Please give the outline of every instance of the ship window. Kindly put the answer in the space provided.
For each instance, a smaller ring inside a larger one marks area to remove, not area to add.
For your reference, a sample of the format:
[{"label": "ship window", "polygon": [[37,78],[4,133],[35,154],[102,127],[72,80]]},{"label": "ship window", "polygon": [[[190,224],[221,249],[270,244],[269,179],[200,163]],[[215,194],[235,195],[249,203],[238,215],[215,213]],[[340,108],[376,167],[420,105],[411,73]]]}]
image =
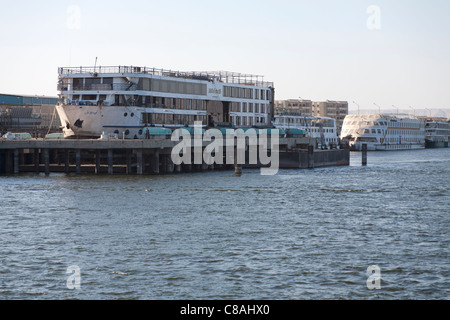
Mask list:
[{"label": "ship window", "polygon": [[100,84],[101,80],[101,78],[86,78],[85,81],[85,86],[88,87],[92,85],[93,84]]},{"label": "ship window", "polygon": [[113,84],[113,78],[103,78],[103,84]]},{"label": "ship window", "polygon": [[83,95],[82,98],[82,100],[97,100],[97,96],[95,95]]},{"label": "ship window", "polygon": [[74,90],[81,90],[83,85],[83,78],[74,78],[73,80],[73,84]]}]

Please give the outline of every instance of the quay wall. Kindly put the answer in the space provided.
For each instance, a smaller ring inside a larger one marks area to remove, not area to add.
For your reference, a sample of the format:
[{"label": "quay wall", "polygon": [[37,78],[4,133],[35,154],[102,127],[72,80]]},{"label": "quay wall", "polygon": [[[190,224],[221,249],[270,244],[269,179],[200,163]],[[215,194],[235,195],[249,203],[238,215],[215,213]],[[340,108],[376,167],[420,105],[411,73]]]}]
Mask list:
[{"label": "quay wall", "polygon": [[[250,165],[226,164],[225,159],[223,165],[216,164],[210,165],[204,164],[186,164],[176,165],[172,162],[171,153],[173,148],[179,143],[166,138],[162,139],[128,140],[113,139],[99,140],[72,140],[68,139],[48,140],[44,139],[12,140],[0,139],[0,175],[30,172],[51,174],[51,172],[109,174],[157,174],[215,170],[229,170],[239,168],[258,168],[262,165]],[[349,165],[350,152],[346,149],[314,150],[315,139],[305,138],[279,138],[279,169],[311,169],[320,167]],[[203,149],[210,143],[204,142]],[[249,157],[247,148],[246,155],[247,162]],[[194,159],[194,152],[191,157]]]}]

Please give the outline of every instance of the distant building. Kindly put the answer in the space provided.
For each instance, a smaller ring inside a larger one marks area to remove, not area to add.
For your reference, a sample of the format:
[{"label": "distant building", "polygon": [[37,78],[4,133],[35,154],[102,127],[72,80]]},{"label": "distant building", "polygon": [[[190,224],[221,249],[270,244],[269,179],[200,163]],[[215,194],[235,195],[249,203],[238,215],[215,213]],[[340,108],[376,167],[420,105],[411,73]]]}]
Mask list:
[{"label": "distant building", "polygon": [[0,128],[2,132],[8,131],[35,130],[40,130],[45,131],[49,129],[53,131],[58,130],[60,126],[60,121],[55,112],[55,106],[59,98],[55,97],[23,95],[0,94]]},{"label": "distant building", "polygon": [[287,100],[279,100],[275,101],[275,114],[281,115],[282,114],[286,114],[309,117],[313,116],[316,117],[327,117],[336,119],[336,124],[339,134],[345,118],[348,113],[348,101],[335,101],[329,100],[322,102],[312,102],[311,100],[299,99],[289,99]]},{"label": "distant building", "polygon": [[39,96],[23,95],[0,94],[0,105],[21,106],[47,105],[53,105],[53,106],[57,104],[58,98],[56,97]]},{"label": "distant building", "polygon": [[312,114],[313,107],[312,109],[313,104],[311,100],[297,99],[289,99],[287,100],[281,100],[275,101],[275,114],[289,114],[310,117],[314,114]]},{"label": "distant building", "polygon": [[338,135],[343,125],[343,123],[345,118],[348,114],[348,101],[336,101],[329,100],[322,102],[312,102],[312,112],[313,116],[322,117],[328,117],[336,119],[336,125],[338,129]]}]

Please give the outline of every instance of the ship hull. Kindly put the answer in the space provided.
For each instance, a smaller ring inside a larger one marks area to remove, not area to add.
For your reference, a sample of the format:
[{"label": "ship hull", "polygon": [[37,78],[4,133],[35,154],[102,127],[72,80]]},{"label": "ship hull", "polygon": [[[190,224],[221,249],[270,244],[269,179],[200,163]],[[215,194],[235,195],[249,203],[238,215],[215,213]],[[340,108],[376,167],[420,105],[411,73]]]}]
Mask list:
[{"label": "ship hull", "polygon": [[141,123],[141,113],[135,110],[134,107],[118,107],[110,106],[106,107],[96,106],[68,105],[59,105],[55,107],[60,118],[65,138],[98,138],[104,133],[110,135],[115,135],[126,138],[142,138],[142,129],[146,126]]},{"label": "ship hull", "polygon": [[448,141],[440,141],[426,140],[425,146],[427,147],[425,148],[448,148],[449,146],[449,145]]},{"label": "ship hull", "polygon": [[[367,145],[367,150],[370,151],[392,151],[409,150],[413,150],[424,149],[426,145],[416,144],[384,144],[366,143]],[[352,145],[351,144],[350,149],[353,151],[362,151],[362,145],[365,143],[356,143]]]}]

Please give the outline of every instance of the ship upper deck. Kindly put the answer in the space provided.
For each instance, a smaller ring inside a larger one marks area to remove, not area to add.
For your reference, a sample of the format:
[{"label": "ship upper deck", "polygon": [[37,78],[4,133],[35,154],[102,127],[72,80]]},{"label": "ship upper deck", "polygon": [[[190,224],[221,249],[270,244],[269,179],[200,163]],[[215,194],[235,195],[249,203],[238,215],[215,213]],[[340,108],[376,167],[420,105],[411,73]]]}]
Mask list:
[{"label": "ship upper deck", "polygon": [[348,121],[350,120],[353,121],[371,121],[381,119],[385,120],[400,121],[404,120],[407,121],[414,121],[421,122],[421,119],[412,115],[407,114],[383,113],[379,113],[377,114],[351,114],[347,115],[345,119]]},{"label": "ship upper deck", "polygon": [[63,67],[59,68],[59,75],[62,77],[66,76],[92,74],[94,77],[100,74],[117,74],[121,76],[125,74],[138,75],[149,75],[156,76],[177,78],[215,82],[220,82],[230,84],[251,86],[273,88],[274,86],[273,82],[264,81],[264,76],[225,71],[188,71],[190,72],[168,70],[164,69],[132,66],[107,66],[85,67]]}]

